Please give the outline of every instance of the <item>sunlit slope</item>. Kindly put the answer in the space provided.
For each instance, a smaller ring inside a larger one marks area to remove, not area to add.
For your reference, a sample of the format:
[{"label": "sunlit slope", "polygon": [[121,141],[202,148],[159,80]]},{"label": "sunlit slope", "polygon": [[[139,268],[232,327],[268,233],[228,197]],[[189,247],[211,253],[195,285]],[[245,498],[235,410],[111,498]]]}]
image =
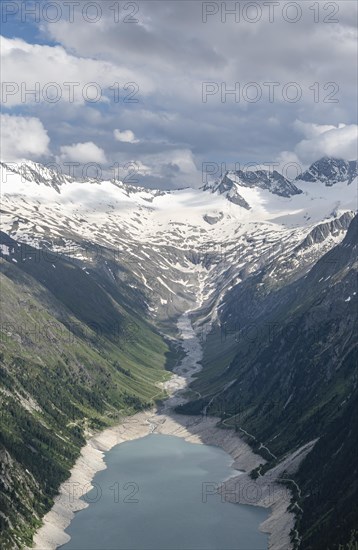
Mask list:
[{"label": "sunlit slope", "polygon": [[[3,235],[2,246],[6,246],[9,253],[1,262],[1,289],[0,394],[1,406],[0,429],[0,450],[2,463],[6,465],[5,474],[0,476],[1,494],[1,544],[3,548],[14,548],[30,542],[33,529],[50,506],[60,482],[65,480],[85,440],[85,434],[119,421],[120,416],[150,405],[163,394],[157,384],[168,377],[164,369],[169,348],[158,333],[133,309],[124,308],[121,304],[118,290],[111,295],[109,286],[102,285],[78,266],[58,257],[53,265],[43,258],[31,264],[21,261],[21,245]],[[27,247],[27,254],[33,254],[33,260],[38,251]]]}]

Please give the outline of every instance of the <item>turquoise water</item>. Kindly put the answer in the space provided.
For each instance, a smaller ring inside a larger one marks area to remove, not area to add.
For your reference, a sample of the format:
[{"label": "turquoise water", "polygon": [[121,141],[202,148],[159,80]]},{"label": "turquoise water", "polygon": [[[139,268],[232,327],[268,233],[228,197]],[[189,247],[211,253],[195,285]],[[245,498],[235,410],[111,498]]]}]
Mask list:
[{"label": "turquoise water", "polygon": [[70,542],[61,547],[65,550],[264,550],[268,547],[267,536],[258,531],[259,524],[267,518],[267,512],[260,508],[223,502],[221,495],[213,494],[217,485],[237,472],[230,467],[232,458],[220,448],[187,442],[177,437],[153,434],[140,439],[120,444],[107,453],[105,457],[107,469],[97,473],[94,479],[94,489],[83,498],[90,503],[88,508],[78,512],[66,531],[71,537]]}]

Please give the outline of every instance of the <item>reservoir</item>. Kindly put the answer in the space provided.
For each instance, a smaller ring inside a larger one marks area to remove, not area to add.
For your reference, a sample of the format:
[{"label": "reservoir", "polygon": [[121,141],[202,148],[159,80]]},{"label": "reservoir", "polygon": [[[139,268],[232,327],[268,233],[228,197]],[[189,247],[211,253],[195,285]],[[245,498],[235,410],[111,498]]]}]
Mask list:
[{"label": "reservoir", "polygon": [[187,442],[181,438],[166,435],[152,434],[145,437],[118,445],[104,455],[107,469],[97,473],[93,481],[94,488],[82,498],[90,505],[76,514],[66,532],[72,539],[62,546],[62,550],[268,550],[268,537],[259,531],[259,526],[269,515],[263,508],[229,503],[220,495],[215,493],[215,489],[221,482],[239,473],[231,467],[232,458],[220,448]]}]

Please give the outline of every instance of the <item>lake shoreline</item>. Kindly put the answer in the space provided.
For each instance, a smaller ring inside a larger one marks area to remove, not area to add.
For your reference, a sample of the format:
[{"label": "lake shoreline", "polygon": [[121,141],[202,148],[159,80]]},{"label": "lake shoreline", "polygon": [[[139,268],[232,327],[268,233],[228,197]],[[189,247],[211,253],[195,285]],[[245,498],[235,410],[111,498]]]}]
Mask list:
[{"label": "lake shoreline", "polygon": [[[160,414],[153,410],[139,413],[130,417],[126,417],[120,425],[109,428],[91,437],[82,449],[81,454],[71,471],[69,479],[61,485],[52,509],[44,516],[42,525],[35,535],[33,547],[37,550],[55,550],[69,541],[70,537],[65,532],[76,513],[89,505],[79,498],[91,489],[91,483],[96,473],[106,468],[104,454],[118,444],[140,438],[153,433],[180,437],[190,442],[218,446],[227,452],[233,459],[233,468],[244,473],[226,480],[222,485],[227,492],[227,501],[272,508],[268,519],[260,526],[260,530],[269,534],[269,550],[287,550],[292,547],[289,538],[289,534],[294,525],[294,515],[288,512],[289,499],[283,498],[282,485],[277,484],[272,478],[268,480],[263,476],[257,481],[250,478],[248,473],[265,461],[258,455],[254,454],[250,447],[232,430],[227,430],[217,427],[218,419],[213,417],[200,417]],[[251,494],[257,487],[255,499]],[[236,489],[237,495],[233,498]],[[239,485],[239,490],[234,486]]]},{"label": "lake shoreline", "polygon": [[111,427],[91,437],[81,451],[80,455],[72,469],[69,479],[60,486],[58,495],[51,510],[44,516],[42,525],[34,536],[33,549],[38,550],[55,550],[69,541],[70,537],[65,532],[76,513],[89,505],[80,498],[92,488],[91,483],[96,473],[106,468],[104,453],[121,443],[141,438],[153,433],[180,437],[190,442],[216,446],[220,447],[230,455],[233,460],[232,468],[238,470],[238,475],[223,481],[220,491],[226,493],[224,498],[231,502],[259,506],[270,509],[269,517],[259,527],[261,531],[269,535],[269,550],[291,550],[290,532],[294,528],[295,518],[293,513],[288,511],[291,495],[277,480],[283,471],[293,472],[306,453],[300,450],[270,471],[256,480],[251,479],[249,472],[266,462],[260,455],[255,454],[251,448],[234,430],[219,428],[217,417],[177,415],[173,411],[176,406],[186,401],[182,394],[201,368],[202,348],[192,326],[187,312],[178,320],[178,326],[181,336],[181,344],[185,355],[169,381],[160,385],[170,395],[160,408],[149,410],[124,418],[119,425]]}]

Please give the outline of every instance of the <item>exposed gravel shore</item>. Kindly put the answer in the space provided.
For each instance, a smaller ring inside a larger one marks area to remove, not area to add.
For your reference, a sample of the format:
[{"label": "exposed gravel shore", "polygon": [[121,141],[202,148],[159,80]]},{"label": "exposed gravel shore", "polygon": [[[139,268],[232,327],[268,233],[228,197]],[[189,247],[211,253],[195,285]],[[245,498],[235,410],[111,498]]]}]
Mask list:
[{"label": "exposed gravel shore", "polygon": [[272,509],[270,516],[259,528],[269,534],[269,550],[288,550],[292,547],[289,536],[291,530],[294,526],[294,515],[286,510],[290,502],[290,494],[286,488],[275,481],[282,471],[293,471],[308,451],[304,449],[285,460],[284,464],[278,466],[267,475],[260,477],[254,481],[249,476],[250,471],[266,461],[254,452],[233,430],[217,428],[218,418],[203,416],[186,416],[173,414],[172,407],[182,401],[180,390],[184,389],[200,367],[201,347],[192,329],[187,315],[182,317],[178,324],[183,338],[183,347],[187,354],[179,366],[166,388],[171,395],[161,410],[146,411],[123,419],[120,425],[110,428],[90,438],[82,450],[79,458],[72,469],[70,478],[62,485],[53,507],[43,519],[43,525],[34,536],[34,546],[36,550],[54,550],[69,541],[69,536],[63,531],[68,527],[76,512],[88,506],[80,497],[91,489],[91,483],[96,473],[105,468],[104,453],[120,443],[140,438],[153,433],[157,433],[181,437],[191,442],[219,446],[233,457],[233,467],[240,471],[237,476],[231,478],[223,484],[221,490],[229,501],[261,506]]}]

